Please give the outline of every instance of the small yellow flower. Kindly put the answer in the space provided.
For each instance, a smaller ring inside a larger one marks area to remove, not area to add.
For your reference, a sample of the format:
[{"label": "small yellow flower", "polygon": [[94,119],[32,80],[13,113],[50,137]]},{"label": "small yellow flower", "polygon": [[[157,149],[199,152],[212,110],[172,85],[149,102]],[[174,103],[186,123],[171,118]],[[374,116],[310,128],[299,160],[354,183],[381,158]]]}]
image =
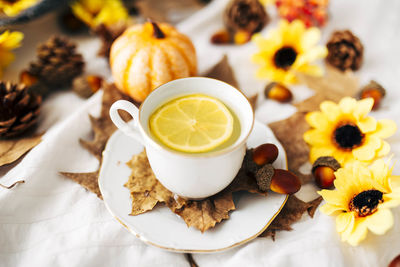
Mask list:
[{"label": "small yellow flower", "polygon": [[121,0],[80,0],[75,2],[71,6],[72,10],[76,17],[77,17],[85,23],[90,27],[93,28],[101,24],[109,26],[118,22],[122,21],[126,21],[128,18],[128,12],[125,7]]},{"label": "small yellow flower", "polygon": [[319,210],[328,215],[337,215],[336,220],[336,229],[341,235],[342,241],[346,241],[351,245],[355,246],[367,236],[368,229],[378,235],[382,235],[388,231],[393,225],[393,216],[390,208],[400,205],[400,176],[393,176],[392,172],[381,158],[372,164],[369,168],[361,163],[356,162],[338,170],[335,174],[336,178],[334,182],[336,190],[324,190],[317,192],[323,197],[326,202]]},{"label": "small yellow flower", "polygon": [[310,145],[310,161],[313,162],[319,157],[324,156],[333,156],[343,166],[348,163],[357,160],[366,163],[372,162],[375,159],[387,155],[390,150],[389,144],[382,139],[392,136],[396,130],[396,124],[391,120],[384,119],[377,121],[372,117],[367,116],[373,105],[373,99],[369,98],[358,101],[350,97],[345,97],[337,104],[331,101],[323,101],[320,106],[321,111],[311,112],[307,114],[305,118],[309,125],[314,128],[304,133],[303,139]]},{"label": "small yellow flower", "polygon": [[16,32],[9,32],[8,30],[6,31],[0,35],[0,77],[2,77],[2,73],[4,69],[5,68],[14,60],[15,56],[11,51],[12,50],[21,46],[21,42],[24,36],[23,33],[15,31]]},{"label": "small yellow flower", "polygon": [[12,1],[8,0],[0,0],[0,10],[5,14],[8,16],[15,16],[19,14],[22,11],[29,8],[34,5],[39,1],[37,0],[16,0]]},{"label": "small yellow flower", "polygon": [[323,75],[323,71],[318,65],[310,64],[318,59],[323,58],[327,55],[327,47],[317,45],[320,39],[320,30],[314,27],[306,29],[305,24],[298,19],[289,24],[286,20],[281,20],[279,28],[270,31],[267,38],[263,38],[260,34],[255,34],[253,40],[259,48],[259,52],[253,55],[252,60],[256,63],[260,64],[261,66],[257,73],[257,77],[262,78],[267,78],[271,80],[285,84],[292,84],[297,82],[296,73],[301,72],[309,75],[318,76]]}]

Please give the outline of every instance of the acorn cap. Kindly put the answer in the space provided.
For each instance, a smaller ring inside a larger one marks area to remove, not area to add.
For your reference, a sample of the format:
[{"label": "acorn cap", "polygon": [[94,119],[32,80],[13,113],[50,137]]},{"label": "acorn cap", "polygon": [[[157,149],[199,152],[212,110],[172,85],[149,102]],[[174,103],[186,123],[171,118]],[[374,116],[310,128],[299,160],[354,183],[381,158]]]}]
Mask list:
[{"label": "acorn cap", "polygon": [[259,166],[254,162],[253,157],[253,149],[247,149],[245,154],[243,166],[246,172],[255,173],[256,173],[259,168]]},{"label": "acorn cap", "polygon": [[333,157],[329,156],[325,156],[323,157],[319,157],[314,163],[312,167],[312,173],[318,167],[323,166],[332,168],[335,171],[342,167],[341,166],[339,162]]},{"label": "acorn cap", "polygon": [[275,171],[274,170],[273,166],[270,164],[265,164],[264,166],[256,171],[255,176],[257,183],[258,186],[261,191],[267,191],[270,187],[271,181]]},{"label": "acorn cap", "polygon": [[379,91],[380,92],[381,92],[383,98],[386,94],[386,91],[383,86],[376,82],[377,81],[371,80],[368,84],[362,87],[359,93],[359,97],[361,97],[363,93],[364,92],[368,90],[372,90],[374,89]]}]

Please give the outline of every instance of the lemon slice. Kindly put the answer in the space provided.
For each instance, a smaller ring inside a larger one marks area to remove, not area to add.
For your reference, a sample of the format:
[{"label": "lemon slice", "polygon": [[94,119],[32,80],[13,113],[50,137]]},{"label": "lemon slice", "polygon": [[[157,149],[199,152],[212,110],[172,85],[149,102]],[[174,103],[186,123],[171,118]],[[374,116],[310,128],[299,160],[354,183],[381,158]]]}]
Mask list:
[{"label": "lemon slice", "polygon": [[150,130],[162,143],[168,147],[178,151],[196,153],[209,151],[216,148],[228,140],[232,136],[234,119],[230,111],[223,103],[216,99],[205,95],[197,94],[180,97],[168,102],[155,111],[150,118]]}]

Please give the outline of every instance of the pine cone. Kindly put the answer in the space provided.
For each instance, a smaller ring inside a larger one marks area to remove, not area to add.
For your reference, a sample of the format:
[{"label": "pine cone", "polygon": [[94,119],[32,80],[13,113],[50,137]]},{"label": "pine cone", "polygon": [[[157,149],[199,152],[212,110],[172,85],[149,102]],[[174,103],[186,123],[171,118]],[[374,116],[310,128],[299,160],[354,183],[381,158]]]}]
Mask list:
[{"label": "pine cone", "polygon": [[327,62],[339,69],[343,71],[349,69],[356,70],[360,68],[363,58],[363,46],[360,40],[349,30],[343,31],[335,31],[332,35],[329,42],[327,44],[328,51]]},{"label": "pine cone", "polygon": [[28,88],[24,85],[12,84],[14,83],[0,81],[0,137],[12,137],[22,133],[27,130],[37,122],[38,117],[42,100],[40,96],[35,95],[28,92]]},{"label": "pine cone", "polygon": [[65,38],[55,36],[50,38],[47,42],[39,46],[37,50],[38,58],[37,62],[31,63],[28,71],[39,79],[40,82],[45,84],[50,87],[62,87],[71,85],[73,78],[77,77],[83,72],[84,64],[82,55],[76,52],[76,45]]},{"label": "pine cone", "polygon": [[102,42],[102,46],[100,48],[97,55],[109,58],[109,54],[110,52],[111,46],[115,39],[119,37],[126,29],[128,25],[124,22],[121,22],[108,26],[104,24],[101,24],[94,29],[94,33],[99,36]]},{"label": "pine cone", "polygon": [[253,33],[261,31],[264,26],[268,23],[269,17],[265,10],[264,6],[257,0],[232,0],[228,5],[225,11],[224,21],[228,29],[235,32],[242,30],[253,34]]}]

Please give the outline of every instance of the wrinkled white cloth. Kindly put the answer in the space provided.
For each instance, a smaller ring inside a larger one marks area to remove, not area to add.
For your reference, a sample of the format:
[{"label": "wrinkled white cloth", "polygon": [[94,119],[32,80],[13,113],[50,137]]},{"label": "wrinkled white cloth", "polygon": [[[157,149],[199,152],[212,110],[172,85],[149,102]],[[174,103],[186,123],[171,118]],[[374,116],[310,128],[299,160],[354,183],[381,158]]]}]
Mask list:
[{"label": "wrinkled white cloth", "polygon": [[[11,190],[0,189],[0,266],[189,266],[183,254],[168,252],[146,245],[123,228],[107,211],[102,201],[79,185],[59,175],[58,171],[83,172],[94,171],[98,166],[98,161],[79,145],[79,138],[88,139],[92,138],[88,114],[97,115],[100,107],[101,91],[85,102],[69,91],[53,94],[44,104],[39,130],[47,130],[42,142],[17,163],[0,168],[0,183],[10,184],[19,179],[25,179],[26,183]],[[232,250],[215,254],[195,254],[194,259],[201,266],[386,266],[400,251],[400,208],[393,209],[396,224],[385,236],[376,236],[370,233],[365,241],[358,247],[352,247],[342,242],[335,230],[335,220],[317,211],[314,219],[304,216],[300,222],[295,224],[292,232],[279,232],[275,242],[266,238],[259,238]],[[400,125],[400,84],[398,80],[400,76],[400,15],[400,2],[395,0],[380,1],[376,0],[361,1],[331,0],[329,24],[323,28],[322,43],[326,42],[332,32],[337,29],[350,29],[361,39],[365,46],[364,64],[357,74],[362,85],[374,78],[388,90],[388,95],[379,111],[371,113],[375,118],[391,118]],[[200,74],[220,60],[223,54],[227,54],[242,89],[248,96],[261,91],[267,82],[254,79],[254,73],[257,67],[250,62],[250,56],[256,49],[252,43],[241,46],[213,46],[208,42],[211,34],[222,27],[222,13],[227,0],[215,0],[209,5],[177,26],[180,30],[190,36],[197,48]],[[17,80],[19,70],[34,58],[34,46],[58,30],[53,14],[38,20],[17,28],[25,33],[24,47],[19,49],[17,59],[5,74],[5,78]],[[98,73],[110,77],[105,60],[95,57],[99,42],[89,37],[73,37],[79,44],[79,50],[86,56],[88,73]],[[259,120],[266,123],[286,118],[296,111],[291,104],[279,104],[261,98],[256,115]],[[388,139],[394,154],[394,174],[400,175],[400,132]],[[295,101],[299,101],[312,95],[312,91],[304,86],[298,86],[294,89]],[[298,195],[304,200],[313,199],[316,195],[314,185],[305,185]],[[277,24],[277,17],[270,7],[272,22],[264,29],[264,33]]]}]

